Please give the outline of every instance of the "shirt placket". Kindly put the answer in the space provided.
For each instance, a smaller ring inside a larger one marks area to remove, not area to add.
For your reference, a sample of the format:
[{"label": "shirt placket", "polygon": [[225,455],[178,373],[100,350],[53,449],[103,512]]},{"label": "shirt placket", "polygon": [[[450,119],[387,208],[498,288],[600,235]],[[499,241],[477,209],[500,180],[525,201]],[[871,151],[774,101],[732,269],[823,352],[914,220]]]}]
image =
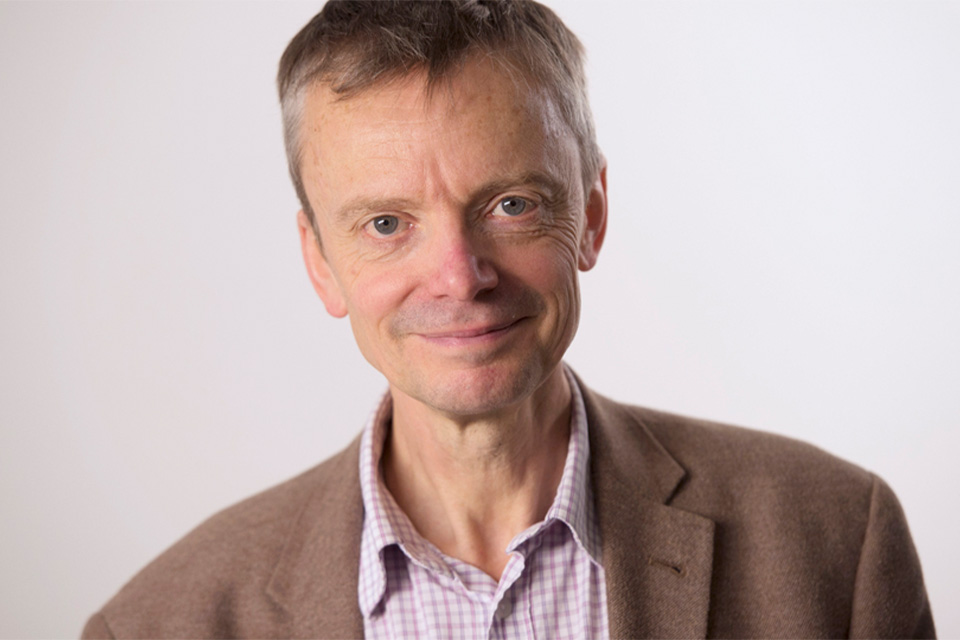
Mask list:
[{"label": "shirt placket", "polygon": [[487,619],[487,637],[491,640],[501,640],[516,635],[508,631],[516,626],[513,622],[513,618],[519,613],[516,609],[517,592],[522,586],[523,573],[526,566],[526,558],[523,552],[516,550],[511,552],[509,559],[493,597],[488,604]]}]

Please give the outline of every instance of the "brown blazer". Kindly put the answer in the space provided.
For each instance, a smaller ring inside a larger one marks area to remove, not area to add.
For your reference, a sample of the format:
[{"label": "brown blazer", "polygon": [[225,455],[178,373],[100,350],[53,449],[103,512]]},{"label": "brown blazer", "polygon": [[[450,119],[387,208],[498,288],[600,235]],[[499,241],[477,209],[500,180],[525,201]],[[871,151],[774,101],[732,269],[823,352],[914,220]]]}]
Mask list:
[{"label": "brown blazer", "polygon": [[[887,484],[871,474],[808,445],[782,437],[621,405],[583,388],[590,427],[591,473],[601,531],[611,637],[786,637],[934,637],[934,628],[919,563],[901,508]],[[357,601],[359,545],[363,514],[358,475],[358,440],[347,449],[308,472],[213,516],[141,571],[85,625],[84,638],[361,637],[364,629]]]}]

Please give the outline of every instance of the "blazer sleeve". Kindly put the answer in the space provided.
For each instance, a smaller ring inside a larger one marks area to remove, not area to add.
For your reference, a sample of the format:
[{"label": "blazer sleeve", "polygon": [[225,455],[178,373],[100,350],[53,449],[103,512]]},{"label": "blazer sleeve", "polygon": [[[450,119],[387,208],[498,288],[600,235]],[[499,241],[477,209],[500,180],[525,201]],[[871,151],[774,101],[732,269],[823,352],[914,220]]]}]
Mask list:
[{"label": "blazer sleeve", "polygon": [[874,477],[867,525],[856,575],[849,633],[851,638],[935,638],[935,629],[918,557],[901,506],[893,492],[881,479]]}]

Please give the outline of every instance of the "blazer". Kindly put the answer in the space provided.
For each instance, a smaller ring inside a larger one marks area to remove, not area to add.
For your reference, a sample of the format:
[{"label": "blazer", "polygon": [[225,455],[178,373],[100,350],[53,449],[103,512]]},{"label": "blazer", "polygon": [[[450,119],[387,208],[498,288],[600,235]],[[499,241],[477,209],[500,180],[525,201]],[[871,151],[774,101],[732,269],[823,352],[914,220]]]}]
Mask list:
[{"label": "blazer", "polygon": [[[633,638],[778,637],[934,637],[934,626],[918,560],[901,507],[885,483],[872,474],[806,444],[778,436],[619,404],[594,393],[582,385],[589,423],[591,476],[601,532],[611,637]],[[85,625],[83,638],[362,637],[364,628],[357,595],[360,535],[363,515],[358,472],[358,439],[347,449],[305,473],[213,516],[142,570]]]}]

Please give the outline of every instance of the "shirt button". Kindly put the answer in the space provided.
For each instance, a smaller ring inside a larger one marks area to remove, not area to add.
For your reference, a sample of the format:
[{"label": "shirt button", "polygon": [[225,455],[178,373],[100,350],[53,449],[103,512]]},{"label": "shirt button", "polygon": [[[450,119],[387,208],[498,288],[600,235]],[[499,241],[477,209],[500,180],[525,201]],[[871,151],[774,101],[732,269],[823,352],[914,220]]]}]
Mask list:
[{"label": "shirt button", "polygon": [[510,598],[506,597],[501,600],[496,610],[495,615],[498,620],[502,620],[509,616],[512,612],[513,606]]}]

